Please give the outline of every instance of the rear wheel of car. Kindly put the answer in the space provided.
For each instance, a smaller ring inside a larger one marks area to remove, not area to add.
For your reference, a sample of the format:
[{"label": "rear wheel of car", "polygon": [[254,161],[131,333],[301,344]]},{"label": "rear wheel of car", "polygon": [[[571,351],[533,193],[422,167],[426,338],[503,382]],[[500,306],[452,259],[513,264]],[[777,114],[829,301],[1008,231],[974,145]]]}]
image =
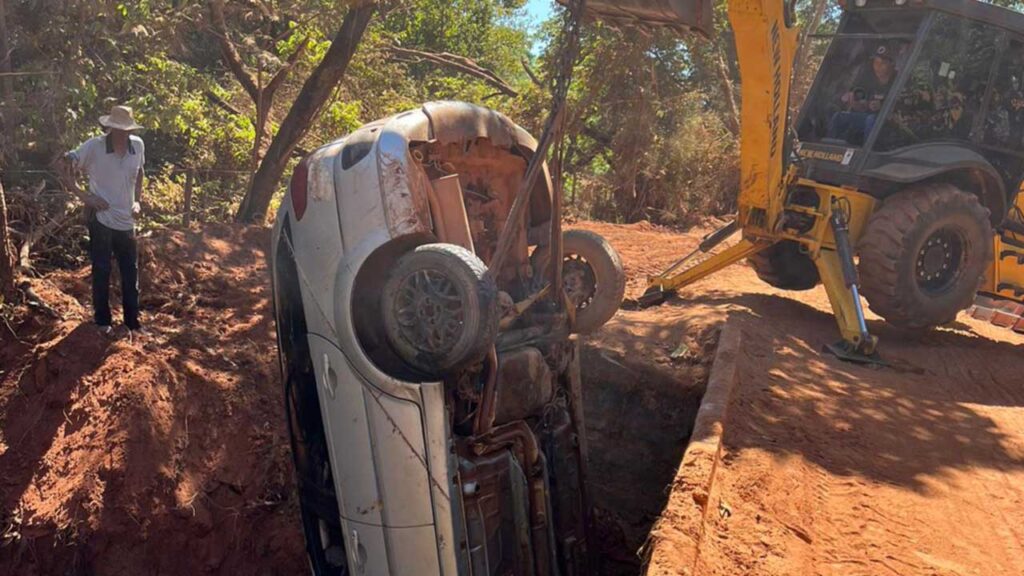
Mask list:
[{"label": "rear wheel of car", "polygon": [[381,302],[386,336],[392,347],[405,362],[428,375],[436,376],[480,361],[495,342],[499,317],[496,282],[482,261],[471,252],[459,246],[439,243],[420,246],[399,259],[384,285]]},{"label": "rear wheel of car", "polygon": [[800,243],[784,240],[764,249],[748,258],[748,262],[761,280],[774,287],[785,290],[800,291],[809,290],[817,286],[820,281],[820,275],[815,262],[806,254],[800,251]]},{"label": "rear wheel of car", "polygon": [[941,325],[952,321],[960,311],[970,306],[992,257],[992,230],[988,210],[981,205],[976,196],[947,183],[932,183],[913,187],[888,198],[870,219],[858,249],[860,256],[859,269],[863,293],[873,310],[893,325],[904,328],[917,329]]},{"label": "rear wheel of car", "polygon": [[[621,258],[615,249],[600,235],[584,230],[571,230],[563,233],[563,284],[567,297],[576,307],[575,322],[572,332],[584,334],[595,331],[605,324],[616,312],[621,305],[624,297],[626,279]],[[549,248],[545,246],[537,249],[531,258],[535,272],[543,279],[548,270]]]}]

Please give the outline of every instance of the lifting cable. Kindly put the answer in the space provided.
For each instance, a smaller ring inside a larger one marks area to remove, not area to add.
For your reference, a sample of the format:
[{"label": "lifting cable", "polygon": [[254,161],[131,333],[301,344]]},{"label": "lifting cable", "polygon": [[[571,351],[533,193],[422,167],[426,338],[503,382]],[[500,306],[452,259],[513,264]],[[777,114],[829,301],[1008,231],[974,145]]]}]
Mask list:
[{"label": "lifting cable", "polygon": [[[544,130],[536,146],[501,232],[494,255],[488,265],[493,274],[499,275],[512,244],[518,233],[531,192],[541,172],[549,150],[554,142],[561,139],[563,133],[566,104],[574,67],[579,56],[582,23],[586,0],[571,0],[566,8],[556,50],[556,67],[551,88],[552,98]],[[556,213],[552,212],[552,229],[560,228],[560,222],[555,222]],[[560,261],[561,250],[553,253],[552,261]],[[553,197],[553,207],[560,207],[559,199]],[[560,233],[557,246],[552,246],[552,250],[560,247]]]}]

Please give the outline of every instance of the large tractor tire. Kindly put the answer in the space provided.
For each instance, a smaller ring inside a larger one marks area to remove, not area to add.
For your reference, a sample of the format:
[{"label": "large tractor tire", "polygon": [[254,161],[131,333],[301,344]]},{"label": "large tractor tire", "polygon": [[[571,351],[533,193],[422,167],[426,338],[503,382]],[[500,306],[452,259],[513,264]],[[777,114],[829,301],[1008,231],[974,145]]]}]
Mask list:
[{"label": "large tractor tire", "polygon": [[[573,333],[587,334],[600,328],[615,314],[623,302],[626,280],[621,258],[615,249],[600,235],[584,230],[570,230],[563,233],[563,284],[567,296],[576,307]],[[539,280],[548,270],[549,247],[545,246],[537,249],[530,258]]]},{"label": "large tractor tire", "polygon": [[749,257],[748,262],[761,280],[774,287],[785,290],[800,291],[809,290],[817,286],[821,280],[816,264],[807,254],[801,252],[799,243],[785,240],[777,243]]},{"label": "large tractor tire", "polygon": [[499,312],[496,283],[483,262],[471,252],[457,245],[438,243],[421,246],[401,257],[390,274],[383,288],[381,303],[386,336],[392,347],[405,362],[431,376],[438,376],[481,360],[495,343],[499,318]]},{"label": "large tractor tire", "polygon": [[873,310],[894,326],[909,329],[921,329],[948,323],[971,304],[992,258],[992,230],[988,210],[980,204],[976,196],[947,183],[932,183],[913,187],[889,197],[870,219],[859,246],[859,271],[863,293]]}]

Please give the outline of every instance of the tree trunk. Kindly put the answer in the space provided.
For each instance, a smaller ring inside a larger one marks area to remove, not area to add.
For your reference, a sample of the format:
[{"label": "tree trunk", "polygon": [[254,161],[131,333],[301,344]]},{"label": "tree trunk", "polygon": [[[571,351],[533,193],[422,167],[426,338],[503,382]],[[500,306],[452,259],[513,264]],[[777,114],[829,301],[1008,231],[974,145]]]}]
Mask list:
[{"label": "tree trunk", "polygon": [[236,214],[236,222],[261,222],[265,220],[271,199],[293,151],[318,115],[320,110],[344,75],[359,44],[376,7],[375,2],[351,7],[323,60],[307,79],[280,126],[260,164],[251,185]]},{"label": "tree trunk", "polygon": [[2,183],[0,181],[0,301],[4,300],[14,292],[15,284],[14,278],[15,274],[15,255],[8,225],[6,199]]},{"label": "tree trunk", "polygon": [[794,59],[794,65],[796,70],[803,70],[806,64],[806,59],[809,55],[808,50],[808,46],[810,39],[817,31],[822,21],[827,4],[827,0],[814,0],[812,16],[809,21],[804,26],[802,30],[798,41],[796,57]]},{"label": "tree trunk", "polygon": [[[266,128],[276,93],[308,46],[309,38],[304,38],[302,42],[288,58],[287,62],[271,77],[268,83],[263,83],[264,71],[261,62],[255,74],[247,70],[240,54],[231,39],[224,12],[224,0],[209,0],[208,5],[211,25],[221,49],[222,58],[225,64],[253,101],[256,115],[254,122],[255,136],[251,154],[251,170],[257,170],[262,154],[262,147],[267,132]],[[230,113],[241,115],[241,112],[208,90],[206,97]]]}]

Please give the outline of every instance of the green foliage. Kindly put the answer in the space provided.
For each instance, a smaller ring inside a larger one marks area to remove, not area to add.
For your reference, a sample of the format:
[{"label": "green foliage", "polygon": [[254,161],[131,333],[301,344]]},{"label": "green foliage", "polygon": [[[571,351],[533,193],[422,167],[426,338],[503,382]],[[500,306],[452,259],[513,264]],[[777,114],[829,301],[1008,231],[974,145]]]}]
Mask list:
[{"label": "green foliage", "polygon": [[[52,159],[99,130],[95,120],[117,102],[131,105],[146,128],[149,197],[155,222],[169,222],[180,211],[185,168],[198,170],[194,186],[197,208],[204,218],[226,218],[243,195],[254,160],[257,133],[254,103],[224,63],[218,41],[209,26],[206,0],[142,0],[134,2],[33,0],[7,0],[13,68],[49,73],[17,79],[15,96],[18,106],[13,156],[20,168],[46,168]],[[707,213],[721,214],[734,208],[738,146],[730,129],[731,109],[723,88],[732,82],[738,99],[739,79],[723,0],[716,3],[716,39],[707,42],[667,33],[645,34],[593,24],[586,28],[582,56],[570,92],[571,108],[567,136],[566,195],[572,209],[581,215],[619,221],[646,219],[681,225]],[[539,26],[523,19],[525,0],[395,0],[382,4],[346,76],[300,146],[308,150],[346,134],[363,123],[438,99],[461,99],[497,108],[538,135],[549,104],[548,88],[535,85],[522,67],[524,60],[545,83],[552,77],[561,10]],[[346,11],[346,3],[327,0],[276,0],[272,2],[225,2],[226,22],[243,64],[263,86],[301,49],[269,112],[264,149],[311,70],[321,61]],[[469,58],[498,75],[519,93],[516,97],[505,96],[483,81],[427,61],[397,57],[388,48],[394,45],[437,53],[446,52]],[[797,5],[801,21],[812,17],[815,5],[810,0]],[[820,32],[833,28],[839,12],[830,6]],[[819,58],[826,44],[815,42],[809,62]],[[4,179],[18,185],[17,174]]]}]

